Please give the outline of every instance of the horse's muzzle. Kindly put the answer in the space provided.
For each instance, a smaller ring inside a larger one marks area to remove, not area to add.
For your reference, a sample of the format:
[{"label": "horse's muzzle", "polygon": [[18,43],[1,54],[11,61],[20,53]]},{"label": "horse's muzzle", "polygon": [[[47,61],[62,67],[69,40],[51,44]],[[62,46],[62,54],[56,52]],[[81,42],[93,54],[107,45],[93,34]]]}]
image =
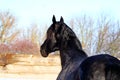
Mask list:
[{"label": "horse's muzzle", "polygon": [[49,56],[48,55],[48,53],[43,49],[40,50],[42,56],[45,57]]}]

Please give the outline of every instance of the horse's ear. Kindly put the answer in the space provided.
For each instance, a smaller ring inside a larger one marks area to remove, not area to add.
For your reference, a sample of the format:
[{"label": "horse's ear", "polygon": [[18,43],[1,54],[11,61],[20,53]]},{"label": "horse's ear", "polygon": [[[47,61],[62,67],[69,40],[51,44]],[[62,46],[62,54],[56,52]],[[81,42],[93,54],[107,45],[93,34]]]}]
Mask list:
[{"label": "horse's ear", "polygon": [[55,15],[53,15],[52,22],[55,23],[56,21]]},{"label": "horse's ear", "polygon": [[64,20],[62,16],[61,15],[60,22],[62,22],[63,24]]}]

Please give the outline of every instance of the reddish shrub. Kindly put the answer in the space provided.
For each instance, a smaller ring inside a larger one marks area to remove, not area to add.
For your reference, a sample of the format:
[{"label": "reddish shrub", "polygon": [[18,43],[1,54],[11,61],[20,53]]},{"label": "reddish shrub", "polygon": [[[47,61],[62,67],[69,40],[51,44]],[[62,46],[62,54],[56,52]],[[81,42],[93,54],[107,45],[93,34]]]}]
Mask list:
[{"label": "reddish shrub", "polygon": [[29,40],[25,39],[21,40],[17,40],[13,43],[11,47],[11,51],[17,53],[25,53],[29,54],[38,53],[39,52],[39,48],[38,48],[37,44],[36,44]]},{"label": "reddish shrub", "polygon": [[0,46],[0,53],[8,53],[10,50],[9,45],[1,43]]}]

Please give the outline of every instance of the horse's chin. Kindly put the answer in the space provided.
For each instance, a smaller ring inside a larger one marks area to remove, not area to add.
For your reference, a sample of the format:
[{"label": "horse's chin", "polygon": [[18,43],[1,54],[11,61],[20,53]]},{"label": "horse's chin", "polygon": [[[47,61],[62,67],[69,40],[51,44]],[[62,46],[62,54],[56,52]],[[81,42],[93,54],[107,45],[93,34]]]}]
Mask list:
[{"label": "horse's chin", "polygon": [[41,55],[44,57],[48,57],[48,55],[44,54]]}]

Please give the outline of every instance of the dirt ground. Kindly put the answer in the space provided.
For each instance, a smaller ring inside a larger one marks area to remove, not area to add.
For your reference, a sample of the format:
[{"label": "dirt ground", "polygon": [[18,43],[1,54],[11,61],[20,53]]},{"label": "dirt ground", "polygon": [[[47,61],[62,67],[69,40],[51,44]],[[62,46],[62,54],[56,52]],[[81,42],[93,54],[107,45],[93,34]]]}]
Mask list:
[{"label": "dirt ground", "polygon": [[61,69],[59,56],[49,56],[48,58],[44,58],[39,55],[18,54],[8,54],[6,55],[0,55],[0,80],[56,80],[57,77],[59,72],[60,72],[60,68]]}]

